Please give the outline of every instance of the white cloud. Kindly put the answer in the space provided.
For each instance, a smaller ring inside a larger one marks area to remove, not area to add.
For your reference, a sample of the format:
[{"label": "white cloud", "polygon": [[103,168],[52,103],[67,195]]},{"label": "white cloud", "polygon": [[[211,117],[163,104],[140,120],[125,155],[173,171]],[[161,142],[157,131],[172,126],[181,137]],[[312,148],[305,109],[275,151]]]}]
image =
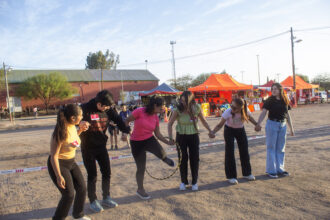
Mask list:
[{"label": "white cloud", "polygon": [[26,0],[25,3],[26,8],[26,12],[25,16],[28,23],[33,24],[39,19],[40,19],[41,16],[49,14],[54,10],[60,7],[60,3],[56,1],[52,1],[34,0]]},{"label": "white cloud", "polygon": [[67,18],[71,18],[82,13],[86,14],[90,14],[95,11],[97,10],[99,1],[93,0],[88,0],[84,2],[80,2],[78,6],[77,5],[73,5],[73,6],[67,8],[67,10],[62,14]]},{"label": "white cloud", "polygon": [[221,10],[232,6],[240,3],[244,1],[242,0],[225,0],[217,4],[213,7],[207,11],[203,13],[204,16],[214,13]]},{"label": "white cloud", "polygon": [[10,8],[7,1],[0,1],[0,16],[1,14],[5,15],[7,12],[8,14],[8,12]]}]

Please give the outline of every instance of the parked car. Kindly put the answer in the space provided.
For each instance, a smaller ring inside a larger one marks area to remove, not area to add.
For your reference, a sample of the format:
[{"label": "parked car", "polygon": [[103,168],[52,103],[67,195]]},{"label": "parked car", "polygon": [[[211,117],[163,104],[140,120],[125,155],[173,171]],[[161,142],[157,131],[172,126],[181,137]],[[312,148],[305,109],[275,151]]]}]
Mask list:
[{"label": "parked car", "polygon": [[327,101],[327,93],[324,91],[320,91],[315,94],[317,96],[321,103],[323,103]]}]

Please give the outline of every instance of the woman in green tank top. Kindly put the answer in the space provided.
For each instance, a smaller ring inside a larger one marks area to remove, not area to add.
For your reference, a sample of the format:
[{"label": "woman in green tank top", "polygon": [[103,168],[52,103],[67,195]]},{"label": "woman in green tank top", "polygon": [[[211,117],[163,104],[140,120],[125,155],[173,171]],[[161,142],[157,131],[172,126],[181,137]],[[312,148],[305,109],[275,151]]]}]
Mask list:
[{"label": "woman in green tank top", "polygon": [[199,135],[197,122],[199,117],[203,125],[209,132],[209,136],[213,135],[209,126],[201,112],[201,108],[195,101],[193,93],[189,91],[184,91],[180,97],[180,102],[176,109],[174,110],[172,115],[168,124],[168,135],[170,139],[173,139],[172,132],[172,127],[174,122],[177,121],[176,130],[176,141],[180,148],[182,155],[182,160],[180,166],[180,171],[181,179],[180,190],[185,190],[187,185],[189,184],[187,175],[188,171],[187,169],[188,165],[188,158],[189,156],[192,179],[192,190],[196,191],[198,188],[197,181],[198,177],[199,161]]}]

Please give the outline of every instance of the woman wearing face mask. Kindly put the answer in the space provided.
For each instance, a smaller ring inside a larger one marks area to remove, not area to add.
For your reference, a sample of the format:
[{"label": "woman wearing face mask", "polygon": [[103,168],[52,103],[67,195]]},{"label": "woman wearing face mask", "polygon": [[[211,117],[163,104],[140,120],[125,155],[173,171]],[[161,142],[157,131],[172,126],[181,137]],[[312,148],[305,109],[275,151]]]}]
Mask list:
[{"label": "woman wearing face mask", "polygon": [[164,150],[157,140],[154,135],[162,142],[169,145],[173,145],[175,143],[173,141],[169,141],[163,137],[160,132],[159,123],[159,119],[157,115],[162,112],[162,107],[164,102],[162,98],[153,96],[151,97],[147,106],[142,108],[138,108],[132,112],[132,114],[127,118],[125,122],[128,127],[130,122],[134,121],[134,128],[130,138],[131,149],[137,168],[136,174],[136,178],[138,189],[136,194],[142,199],[148,199],[151,197],[146,192],[143,185],[144,175],[146,167],[146,151],[152,153],[159,158],[164,162],[170,166],[174,168],[174,162],[172,159],[168,158]]},{"label": "woman wearing face mask", "polygon": [[250,159],[248,149],[248,141],[244,126],[244,123],[250,121],[257,127],[257,123],[251,115],[251,114],[248,110],[246,101],[240,98],[235,98],[232,102],[231,107],[225,111],[222,115],[220,123],[216,126],[212,132],[213,135],[218,131],[225,125],[224,131],[225,147],[225,172],[229,183],[234,184],[238,184],[236,167],[234,149],[234,140],[236,139],[239,150],[241,164],[243,177],[251,181],[255,180],[255,177],[252,175],[251,170]]},{"label": "woman wearing face mask", "polygon": [[271,88],[272,95],[266,100],[263,106],[262,112],[259,117],[258,124],[259,128],[268,111],[268,118],[265,129],[266,131],[267,160],[266,161],[266,172],[270,178],[278,178],[278,175],[284,176],[288,176],[289,174],[284,168],[285,153],[286,135],[287,126],[285,125],[288,123],[290,130],[292,136],[294,136],[294,131],[290,115],[288,110],[290,109],[288,97],[284,94],[283,87],[278,83],[274,83]]},{"label": "woman wearing face mask", "polygon": [[180,102],[176,110],[174,110],[172,115],[168,124],[168,134],[170,139],[172,140],[172,128],[173,124],[177,119],[176,132],[176,141],[180,147],[182,158],[180,166],[181,183],[179,189],[182,190],[186,190],[186,185],[188,185],[188,179],[187,175],[188,171],[188,156],[189,156],[191,172],[192,176],[192,190],[196,191],[198,190],[197,179],[198,181],[199,159],[199,135],[197,123],[198,117],[206,129],[210,132],[212,132],[208,124],[205,120],[201,112],[200,106],[196,104],[194,96],[192,92],[188,91],[184,91],[180,97]]}]

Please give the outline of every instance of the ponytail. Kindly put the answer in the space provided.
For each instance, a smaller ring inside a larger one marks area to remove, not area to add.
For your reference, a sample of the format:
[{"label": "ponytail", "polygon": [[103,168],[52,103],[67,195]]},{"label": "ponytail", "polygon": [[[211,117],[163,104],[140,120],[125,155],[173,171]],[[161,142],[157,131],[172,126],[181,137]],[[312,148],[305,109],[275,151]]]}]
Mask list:
[{"label": "ponytail", "polygon": [[65,121],[64,108],[61,108],[58,113],[57,116],[57,123],[56,123],[54,131],[52,136],[56,143],[60,143],[66,139],[67,138],[67,134],[66,130],[67,130]]},{"label": "ponytail", "polygon": [[57,117],[57,121],[52,136],[53,140],[58,144],[66,140],[67,136],[67,123],[73,123],[75,122],[71,121],[71,117],[73,116],[77,118],[80,113],[81,115],[81,107],[77,106],[79,105],[72,104],[68,104],[68,105],[62,108],[58,111]]},{"label": "ponytail", "polygon": [[243,103],[243,107],[241,111],[241,120],[242,122],[247,121],[248,123],[249,115],[248,117],[248,112],[247,101],[243,99],[244,100],[242,100],[244,104]]}]

